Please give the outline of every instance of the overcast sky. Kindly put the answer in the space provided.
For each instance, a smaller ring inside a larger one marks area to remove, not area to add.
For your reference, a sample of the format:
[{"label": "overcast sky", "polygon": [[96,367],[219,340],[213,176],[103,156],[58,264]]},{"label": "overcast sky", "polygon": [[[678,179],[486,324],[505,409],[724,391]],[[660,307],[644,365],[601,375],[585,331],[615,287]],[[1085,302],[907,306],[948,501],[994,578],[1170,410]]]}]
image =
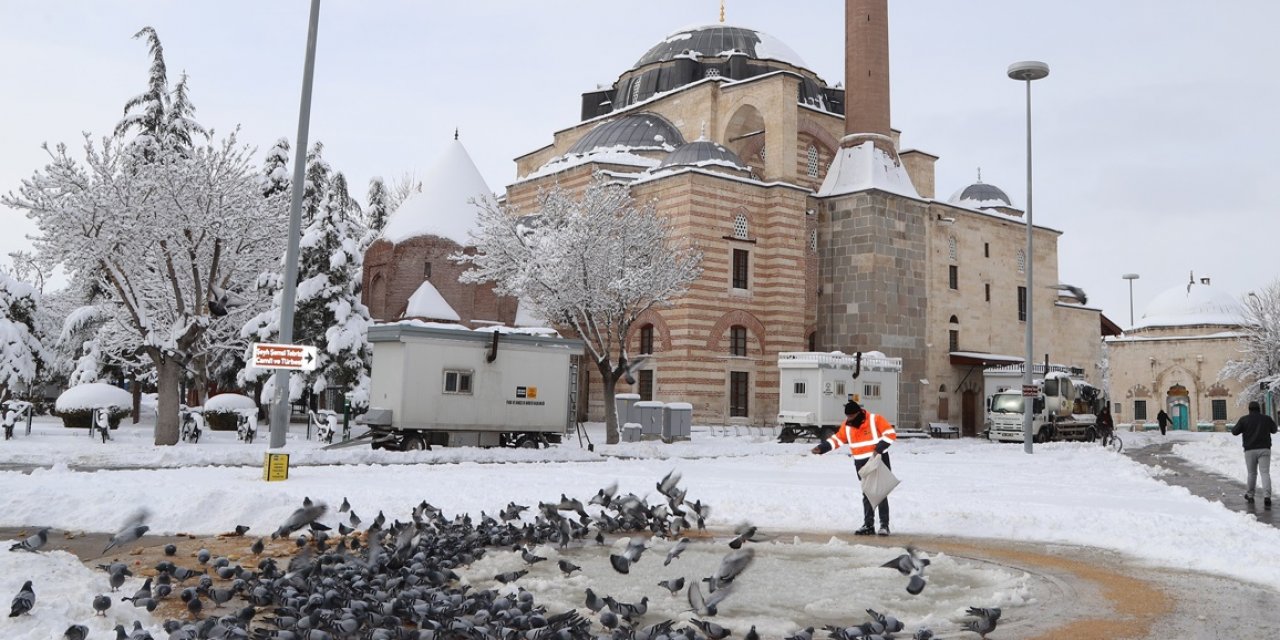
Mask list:
[{"label": "overcast sky", "polygon": [[[1191,270],[1235,297],[1270,284],[1280,273],[1279,132],[1277,125],[1280,4],[1271,0],[1236,0],[1218,3],[1189,0],[1030,2],[1023,0],[891,0],[892,125],[903,132],[902,145],[938,154],[937,191],[941,199],[972,182],[980,165],[983,181],[1001,186],[1019,205],[1025,202],[1024,87],[1004,75],[1009,62],[1032,58],[1048,62],[1053,73],[1034,85],[1035,223],[1062,230],[1059,268],[1063,281],[1081,286],[1117,324],[1129,325],[1129,289],[1120,274],[1138,272],[1133,298],[1137,316],[1154,295],[1186,282]],[[370,176],[392,177],[429,167],[456,129],[492,189],[500,190],[515,177],[514,157],[551,143],[552,132],[577,122],[581,93],[612,82],[655,43],[682,27],[716,22],[719,0],[573,1],[325,0],[322,6],[310,140],[324,141],[327,158],[363,197]],[[149,57],[144,42],[129,39],[141,26],[154,26],[161,37],[172,82],[185,69],[200,122],[224,133],[240,125],[242,140],[265,150],[277,137],[295,138],[308,1],[0,0],[0,193],[13,190],[45,161],[42,141],[80,143],[80,131],[107,134],[119,118],[124,102],[145,89]],[[727,23],[768,32],[789,45],[828,83],[842,81],[843,1],[728,0]],[[0,236],[0,254],[23,248],[34,227],[19,213],[0,208],[7,232]]]}]

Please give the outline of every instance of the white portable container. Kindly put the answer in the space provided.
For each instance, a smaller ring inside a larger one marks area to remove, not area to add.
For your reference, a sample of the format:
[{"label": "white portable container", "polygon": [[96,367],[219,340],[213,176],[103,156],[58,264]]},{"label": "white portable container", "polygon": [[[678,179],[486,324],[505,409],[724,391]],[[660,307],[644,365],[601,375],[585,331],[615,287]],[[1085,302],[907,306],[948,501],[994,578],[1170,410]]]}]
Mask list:
[{"label": "white portable container", "polygon": [[825,430],[834,430],[844,419],[844,404],[849,400],[856,400],[869,411],[883,416],[896,425],[899,412],[899,384],[903,360],[875,352],[849,355],[839,352],[784,352],[779,354],[779,406],[778,423],[784,426],[782,440],[788,441],[799,435],[822,437]]}]

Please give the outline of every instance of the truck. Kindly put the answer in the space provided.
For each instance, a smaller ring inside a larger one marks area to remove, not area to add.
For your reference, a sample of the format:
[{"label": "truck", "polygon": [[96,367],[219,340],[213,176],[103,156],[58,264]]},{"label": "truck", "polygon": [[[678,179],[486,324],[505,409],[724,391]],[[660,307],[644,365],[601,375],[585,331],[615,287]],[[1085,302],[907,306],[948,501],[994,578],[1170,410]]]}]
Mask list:
[{"label": "truck", "polygon": [[899,381],[902,365],[901,358],[890,358],[879,352],[847,354],[840,352],[784,352],[779,354],[779,410],[777,422],[782,427],[778,442],[788,443],[800,438],[824,439],[833,434],[845,418],[843,405],[850,400],[855,400],[872,412],[882,415],[896,425],[898,415]]},{"label": "truck", "polygon": [[459,325],[405,321],[370,326],[367,337],[373,348],[369,409],[358,421],[370,429],[359,438],[370,440],[374,449],[419,450],[435,446],[540,447],[560,442],[563,434],[576,427],[578,369],[583,351],[582,341],[558,337],[550,332],[516,333],[497,326],[473,331]]},{"label": "truck", "polygon": [[1024,394],[1022,386],[997,392],[988,399],[986,427],[989,440],[1004,442],[1024,442],[1024,411],[1026,398],[1032,399],[1032,436],[1035,443],[1063,440],[1093,441],[1099,435],[1096,424],[1096,415],[1106,404],[1107,400],[1100,389],[1063,371],[1051,371],[1043,377],[1033,381],[1034,396]]}]

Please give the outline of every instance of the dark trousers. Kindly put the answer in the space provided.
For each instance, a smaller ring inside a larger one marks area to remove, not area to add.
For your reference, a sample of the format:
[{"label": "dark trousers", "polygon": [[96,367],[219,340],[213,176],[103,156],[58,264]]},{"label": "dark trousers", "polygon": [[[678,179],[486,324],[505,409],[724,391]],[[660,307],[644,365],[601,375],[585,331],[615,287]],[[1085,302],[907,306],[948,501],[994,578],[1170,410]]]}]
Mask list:
[{"label": "dark trousers", "polygon": [[1166,435],[1167,423],[1162,421],[1159,425],[1160,431],[1162,435]]},{"label": "dark trousers", "polygon": [[[867,528],[874,528],[874,519],[876,508],[873,508],[868,498],[864,495],[862,499],[864,514],[864,526]],[[878,506],[880,524],[883,528],[889,526],[889,505],[887,496]],[[854,460],[856,470],[861,470],[864,465],[870,461],[870,459],[864,460]],[[886,452],[881,455],[885,466],[891,469],[889,454]]]}]

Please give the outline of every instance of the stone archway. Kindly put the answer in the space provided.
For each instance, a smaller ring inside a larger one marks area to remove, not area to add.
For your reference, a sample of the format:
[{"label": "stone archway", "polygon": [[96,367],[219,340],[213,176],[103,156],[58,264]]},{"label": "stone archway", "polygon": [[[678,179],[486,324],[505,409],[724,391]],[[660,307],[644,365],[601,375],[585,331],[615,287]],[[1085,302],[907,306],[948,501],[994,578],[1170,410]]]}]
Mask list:
[{"label": "stone archway", "polygon": [[725,141],[724,144],[761,176],[765,175],[763,158],[759,157],[761,151],[765,144],[765,135],[766,127],[764,118],[757,106],[747,103],[738,107],[728,121],[721,139]]},{"label": "stone archway", "polygon": [[1171,428],[1175,430],[1189,430],[1192,417],[1190,397],[1190,393],[1184,385],[1176,383],[1167,389],[1163,408],[1167,408],[1171,421]]}]

